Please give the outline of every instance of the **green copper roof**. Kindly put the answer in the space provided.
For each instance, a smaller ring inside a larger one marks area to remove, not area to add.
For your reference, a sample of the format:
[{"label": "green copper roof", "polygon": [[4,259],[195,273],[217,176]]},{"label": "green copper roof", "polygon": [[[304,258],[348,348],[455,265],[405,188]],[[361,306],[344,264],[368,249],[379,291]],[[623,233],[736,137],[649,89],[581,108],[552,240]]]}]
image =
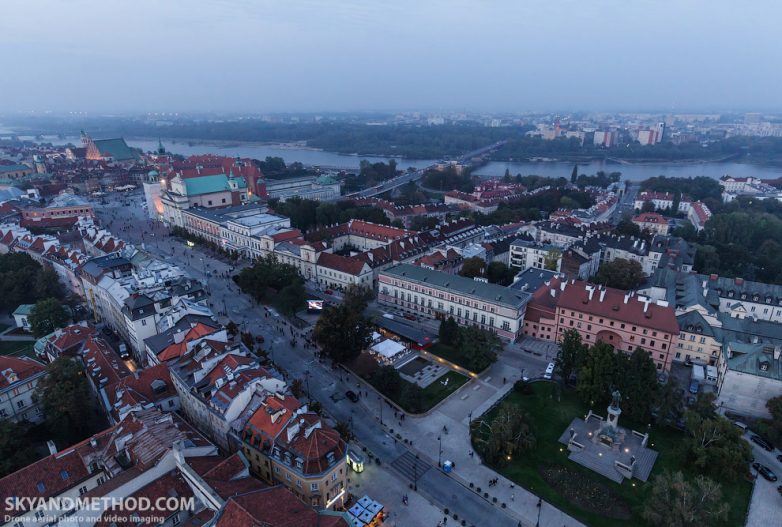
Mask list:
[{"label": "green copper roof", "polygon": [[[218,175],[204,176],[184,179],[183,181],[186,187],[188,196],[194,196],[227,191],[231,190],[229,183],[229,177],[225,174],[216,174]],[[239,191],[248,188],[244,177],[234,177]]]},{"label": "green copper roof", "polygon": [[137,159],[136,153],[130,149],[123,138],[116,138],[114,139],[106,139],[94,140],[94,143],[101,155],[107,154],[115,160],[118,161]]}]

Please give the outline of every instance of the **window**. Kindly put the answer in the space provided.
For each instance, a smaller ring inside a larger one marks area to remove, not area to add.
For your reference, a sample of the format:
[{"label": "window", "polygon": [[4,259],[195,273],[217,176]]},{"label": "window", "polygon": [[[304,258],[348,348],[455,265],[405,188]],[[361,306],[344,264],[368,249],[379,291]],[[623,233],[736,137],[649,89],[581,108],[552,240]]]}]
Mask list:
[{"label": "window", "polygon": [[23,408],[25,406],[25,402],[24,400],[21,400],[17,401],[17,407],[19,408]]},{"label": "window", "polygon": [[337,474],[335,471],[332,475],[332,481],[336,481],[337,479]]},{"label": "window", "polygon": [[79,488],[79,495],[83,495],[84,494],[87,492],[87,486],[83,486]]},{"label": "window", "polygon": [[179,514],[178,512],[174,514],[172,518],[172,525],[176,526],[177,525],[180,523],[180,519]]},{"label": "window", "polygon": [[318,491],[319,489],[319,484],[317,483],[311,483],[310,488],[311,486],[311,491]]},{"label": "window", "polygon": [[42,482],[38,482],[36,486],[37,491],[41,493],[45,491],[45,486]]}]

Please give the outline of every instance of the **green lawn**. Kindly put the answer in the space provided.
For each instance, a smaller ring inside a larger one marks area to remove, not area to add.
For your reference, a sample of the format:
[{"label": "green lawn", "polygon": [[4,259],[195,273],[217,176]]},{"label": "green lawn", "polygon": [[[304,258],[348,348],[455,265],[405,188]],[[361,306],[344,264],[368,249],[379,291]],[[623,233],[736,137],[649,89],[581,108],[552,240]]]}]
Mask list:
[{"label": "green lawn", "polygon": [[468,370],[463,356],[457,349],[451,346],[439,342],[432,345],[427,351],[433,354],[443,358]]},{"label": "green lawn", "polygon": [[[532,395],[522,395],[514,391],[505,401],[523,407],[530,416],[538,443],[532,451],[516,457],[507,466],[496,469],[502,474],[588,525],[597,526],[627,527],[646,524],[640,519],[643,502],[652,482],[643,483],[637,480],[626,480],[619,485],[567,459],[568,450],[557,440],[575,416],[585,416],[588,410],[577,398],[573,389],[563,389],[558,401],[555,397],[555,385],[551,383],[534,383]],[[693,474],[684,464],[677,447],[682,436],[681,432],[665,427],[653,427],[650,431],[649,446],[659,453],[651,478],[665,469],[684,471],[688,475]],[[726,526],[743,525],[752,489],[751,484],[745,481],[722,481],[723,495],[731,507]],[[603,503],[614,507],[617,517],[611,518],[597,512],[585,510],[561,494],[572,490],[579,500],[591,495],[591,503]],[[620,424],[641,431],[646,427],[635,427],[620,418]],[[561,486],[556,490],[549,482],[557,477]],[[548,475],[548,482],[543,476]]]},{"label": "green lawn", "polygon": [[[422,412],[427,411],[446,398],[469,380],[466,376],[454,371],[450,371],[422,390]],[[448,386],[443,386],[442,382],[448,379]]]},{"label": "green lawn", "polygon": [[34,341],[0,341],[0,355],[19,356],[25,355],[32,358],[36,358],[33,348]]}]

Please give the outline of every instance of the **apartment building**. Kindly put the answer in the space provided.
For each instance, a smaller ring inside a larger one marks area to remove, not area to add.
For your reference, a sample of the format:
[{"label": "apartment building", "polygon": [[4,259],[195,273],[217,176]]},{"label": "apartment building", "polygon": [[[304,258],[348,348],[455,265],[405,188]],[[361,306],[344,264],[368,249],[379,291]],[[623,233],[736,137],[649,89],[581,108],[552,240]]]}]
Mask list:
[{"label": "apartment building", "polygon": [[388,305],[426,317],[440,319],[452,317],[460,324],[471,325],[495,332],[499,336],[507,340],[514,341],[520,336],[527,303],[531,295],[527,293],[484,282],[408,264],[399,264],[380,272],[378,279],[378,301],[382,304]]},{"label": "apartment building", "polygon": [[320,416],[309,411],[293,397],[276,394],[262,394],[248,419],[241,434],[243,452],[250,462],[252,472],[268,484],[280,483],[286,486],[304,502],[316,508],[339,508],[344,504],[347,491],[347,446],[337,431],[325,424]]},{"label": "apartment building", "polygon": [[17,422],[21,421],[40,422],[43,418],[39,405],[33,398],[37,384],[46,374],[46,368],[42,363],[25,356],[15,357],[0,355],[0,420],[10,419]]},{"label": "apartment building", "polygon": [[549,244],[536,242],[531,239],[518,238],[511,243],[508,258],[508,266],[524,271],[530,268],[539,269],[544,269],[560,271],[562,263],[562,251],[559,247]]}]

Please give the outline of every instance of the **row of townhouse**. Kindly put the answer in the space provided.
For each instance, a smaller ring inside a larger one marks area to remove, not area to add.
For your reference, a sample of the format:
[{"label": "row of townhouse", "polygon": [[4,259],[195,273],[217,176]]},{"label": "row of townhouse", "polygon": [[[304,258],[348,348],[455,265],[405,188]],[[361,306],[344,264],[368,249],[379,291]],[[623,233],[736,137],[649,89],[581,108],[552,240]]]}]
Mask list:
[{"label": "row of townhouse", "polygon": [[287,525],[293,522],[300,527],[349,527],[348,514],[327,510],[318,511],[302,502],[297,495],[282,484],[268,484],[251,476],[249,460],[241,451],[224,458],[215,446],[175,413],[163,413],[155,408],[129,412],[119,422],[79,443],[57,450],[55,445],[49,455],[0,479],[0,505],[3,515],[0,525],[19,527],[75,525],[82,527],[108,527],[114,525],[142,525],[152,518],[157,526],[172,527],[188,524],[218,527],[234,527],[238,525]]},{"label": "row of townhouse", "polygon": [[145,359],[143,339],[158,334],[160,321],[171,309],[184,309],[183,305],[196,304],[205,310],[206,296],[202,283],[192,279],[179,268],[128,246],[120,251],[91,259],[82,264],[79,272],[85,297],[96,322],[106,323],[126,341],[140,365]]},{"label": "row of townhouse", "polygon": [[322,227],[306,234],[290,227],[288,218],[270,214],[262,206],[248,205],[220,210],[206,210],[195,208],[183,212],[184,228],[195,235],[211,241],[229,250],[235,250],[248,259],[256,259],[274,256],[278,261],[295,266],[302,276],[327,288],[343,289],[353,285],[371,287],[377,283],[378,274],[384,269],[396,263],[412,261],[433,248],[440,248],[447,253],[448,247],[458,249],[483,241],[486,232],[469,221],[462,219],[444,223],[436,229],[424,233],[358,220],[351,220],[345,223]]},{"label": "row of townhouse", "polygon": [[146,346],[150,362],[169,369],[174,387],[179,397],[179,408],[191,423],[202,431],[224,451],[242,450],[250,461],[252,472],[268,484],[280,483],[290,488],[299,498],[316,508],[339,506],[344,502],[347,481],[346,446],[337,433],[291,395],[284,381],[261,366],[243,345],[229,341],[225,328],[205,317],[187,315],[165,332],[147,339]]},{"label": "row of townhouse", "polygon": [[17,422],[21,421],[40,422],[43,418],[39,405],[33,396],[37,385],[46,375],[45,365],[31,358],[23,356],[15,357],[1,355],[0,360],[0,420],[8,419]]}]

